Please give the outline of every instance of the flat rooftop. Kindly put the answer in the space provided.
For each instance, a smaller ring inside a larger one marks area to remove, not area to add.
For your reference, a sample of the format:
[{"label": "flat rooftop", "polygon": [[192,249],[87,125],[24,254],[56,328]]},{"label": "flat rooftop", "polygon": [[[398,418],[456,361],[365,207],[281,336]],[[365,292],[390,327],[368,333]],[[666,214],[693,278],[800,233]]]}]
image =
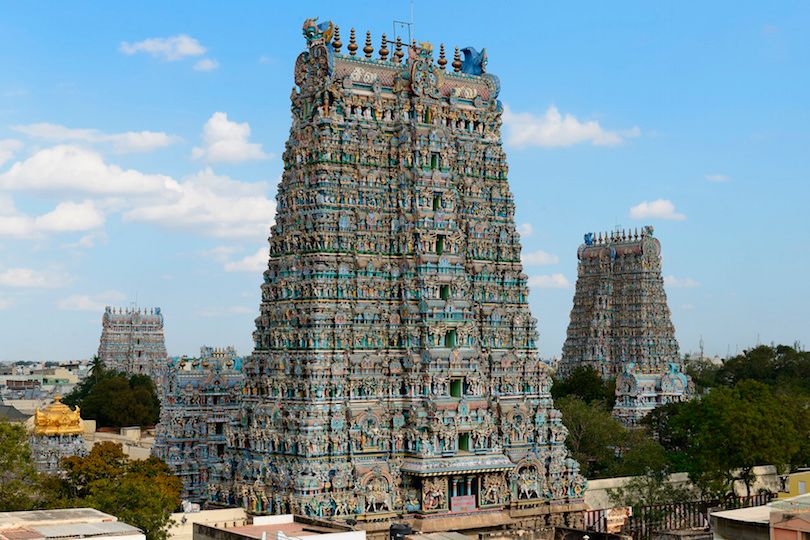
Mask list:
[{"label": "flat rooftop", "polygon": [[64,540],[94,538],[122,537],[133,538],[145,538],[144,533],[140,529],[119,521],[116,517],[91,508],[66,509],[0,513],[0,540],[42,540],[55,539]]}]

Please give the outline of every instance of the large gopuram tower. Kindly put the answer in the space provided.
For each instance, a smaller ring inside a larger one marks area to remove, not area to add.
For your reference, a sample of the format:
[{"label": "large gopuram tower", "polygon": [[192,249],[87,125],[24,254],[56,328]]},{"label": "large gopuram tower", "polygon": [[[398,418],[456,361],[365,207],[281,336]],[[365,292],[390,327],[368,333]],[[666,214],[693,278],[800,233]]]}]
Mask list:
[{"label": "large gopuram tower", "polygon": [[657,406],[689,396],[689,379],[682,371],[683,367],[664,288],[661,263],[661,243],[653,235],[653,227],[647,226],[640,231],[615,231],[597,235],[588,233],[578,251],[578,275],[571,315],[559,370],[563,378],[580,365],[590,365],[606,379],[617,378],[614,416],[628,425],[633,425],[648,412]]},{"label": "large gopuram tower", "polygon": [[158,372],[165,365],[167,357],[163,327],[163,318],[160,308],[145,309],[141,308],[114,308],[107,305],[102,320],[102,332],[99,345],[98,356],[107,369],[133,374],[143,374],[158,378]]},{"label": "large gopuram tower", "polygon": [[409,519],[420,530],[450,530],[517,525],[577,524],[586,483],[565,448],[566,430],[549,394],[550,378],[536,351],[536,321],[531,315],[502,143],[498,78],[486,73],[486,54],[469,48],[455,54],[449,69],[443,45],[435,62],[431,45],[383,41],[376,56],[368,33],[361,54],[352,29],[346,55],[336,26],[309,20],[303,25],[308,47],[296,60],[290,137],[284,153],[284,167],[256,331],[254,354],[246,360],[244,410],[236,428],[227,433],[231,457],[210,493],[213,502],[243,505],[253,513],[293,512],[329,519],[355,519],[368,529],[385,528],[389,519]]}]

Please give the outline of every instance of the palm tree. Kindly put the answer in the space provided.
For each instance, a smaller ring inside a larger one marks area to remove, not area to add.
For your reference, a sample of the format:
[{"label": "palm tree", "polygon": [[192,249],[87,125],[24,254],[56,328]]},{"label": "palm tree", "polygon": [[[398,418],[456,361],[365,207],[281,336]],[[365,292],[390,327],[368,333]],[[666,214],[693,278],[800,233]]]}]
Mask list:
[{"label": "palm tree", "polygon": [[98,356],[99,355],[94,355],[91,361],[90,368],[88,374],[91,377],[97,382],[104,372],[106,371],[106,367],[104,363]]}]

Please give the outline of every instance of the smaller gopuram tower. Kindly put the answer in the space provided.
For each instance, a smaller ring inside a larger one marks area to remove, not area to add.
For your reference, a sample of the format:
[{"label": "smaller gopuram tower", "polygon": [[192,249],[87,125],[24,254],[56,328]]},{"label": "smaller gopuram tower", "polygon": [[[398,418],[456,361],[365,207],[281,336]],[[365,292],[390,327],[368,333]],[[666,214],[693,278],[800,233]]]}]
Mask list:
[{"label": "smaller gopuram tower", "polygon": [[98,353],[98,357],[108,369],[133,374],[143,374],[155,377],[167,359],[163,328],[163,317],[160,308],[143,309],[139,308],[113,308],[107,305],[102,320],[102,331]]},{"label": "smaller gopuram tower", "polygon": [[627,425],[633,425],[649,411],[664,403],[686,399],[690,393],[688,377],[683,373],[683,365],[670,316],[661,270],[661,243],[653,235],[653,226],[646,226],[640,231],[615,231],[604,233],[587,233],[578,251],[578,276],[571,315],[559,370],[561,376],[566,377],[579,365],[591,365],[604,379],[617,378],[617,384],[614,416]]},{"label": "smaller gopuram tower", "polygon": [[234,347],[216,348],[202,346],[199,357],[171,357],[166,363],[166,369],[161,370],[159,389],[162,397],[160,421],[157,427],[152,454],[164,460],[183,481],[182,498],[195,502],[205,502],[209,483],[221,477],[226,447],[225,433],[232,431],[240,410],[239,398],[244,384],[242,361]]}]

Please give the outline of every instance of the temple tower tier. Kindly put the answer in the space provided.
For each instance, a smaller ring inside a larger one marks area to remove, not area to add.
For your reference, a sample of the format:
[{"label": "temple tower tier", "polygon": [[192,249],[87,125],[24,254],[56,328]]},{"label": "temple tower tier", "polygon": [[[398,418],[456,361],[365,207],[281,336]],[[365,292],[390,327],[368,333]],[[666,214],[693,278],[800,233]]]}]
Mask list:
[{"label": "temple tower tier", "polygon": [[604,379],[616,378],[616,402],[613,415],[627,425],[633,427],[647,412],[660,405],[689,398],[691,381],[685,373],[668,307],[662,274],[661,243],[653,236],[653,226],[645,226],[640,230],[587,233],[578,251],[578,274],[573,305],[559,369],[560,376],[565,377],[580,365],[592,366]]},{"label": "temple tower tier", "polygon": [[[567,432],[549,394],[550,377],[536,350],[536,321],[529,310],[527,279],[520,262],[520,249],[500,132],[502,108],[497,77],[486,72],[486,52],[465,47],[448,68],[443,46],[436,62],[432,45],[383,41],[378,59],[368,42],[359,56],[353,30],[345,53],[333,23],[308,20],[303,26],[308,48],[297,58],[291,99],[292,125],[283,158],[284,167],[254,336],[255,350],[245,362],[245,393],[239,420],[227,435],[229,479],[211,485],[211,503],[244,505],[252,513],[296,512],[316,517],[383,525],[395,517],[438,530],[470,528],[474,523],[498,526],[530,518],[542,524],[577,522],[586,483],[564,447]],[[483,515],[481,520],[460,519],[472,513]]]}]

